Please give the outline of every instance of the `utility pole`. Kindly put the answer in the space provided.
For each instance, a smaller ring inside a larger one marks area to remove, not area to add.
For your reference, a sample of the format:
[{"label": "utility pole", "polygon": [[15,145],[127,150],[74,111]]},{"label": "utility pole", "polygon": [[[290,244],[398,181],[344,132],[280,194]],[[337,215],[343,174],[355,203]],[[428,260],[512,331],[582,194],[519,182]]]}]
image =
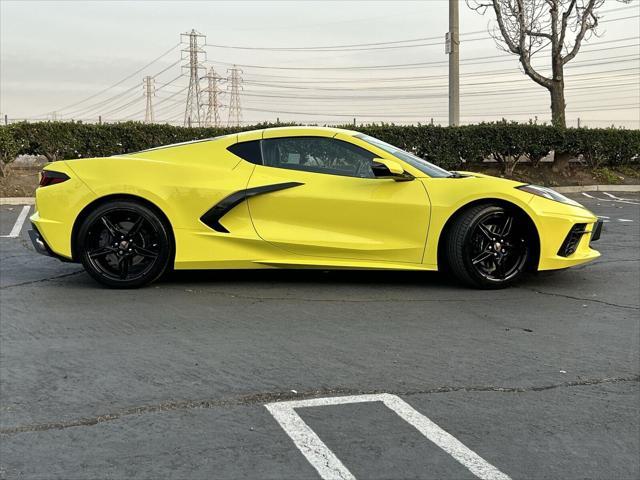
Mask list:
[{"label": "utility pole", "polygon": [[240,97],[239,93],[242,88],[241,86],[242,80],[241,76],[242,70],[238,68],[235,64],[232,69],[228,69],[228,74],[230,72],[228,88],[230,87],[229,107],[228,126],[240,126],[242,115],[241,110]]},{"label": "utility pole", "polygon": [[219,91],[217,84],[218,77],[213,67],[211,67],[206,77],[207,81],[207,88],[202,92],[208,94],[207,109],[204,122],[204,125],[210,127],[220,127],[220,120],[218,98]]},{"label": "utility pole", "polygon": [[154,116],[152,98],[155,94],[155,79],[150,76],[145,76],[143,79],[143,87],[144,95],[146,99],[145,123],[154,123]]},{"label": "utility pole", "polygon": [[192,121],[196,122],[198,127],[201,125],[200,112],[200,95],[199,70],[203,68],[199,62],[199,54],[205,55],[204,50],[199,47],[199,39],[203,38],[206,44],[206,37],[193,29],[187,33],[181,34],[181,42],[183,37],[189,37],[189,48],[181,51],[187,53],[189,62],[182,68],[188,68],[190,76],[184,120],[184,126],[190,126]]},{"label": "utility pole", "polygon": [[449,56],[449,126],[459,125],[459,118],[460,114],[459,103],[459,0],[449,0],[449,31],[446,36],[446,52]]}]

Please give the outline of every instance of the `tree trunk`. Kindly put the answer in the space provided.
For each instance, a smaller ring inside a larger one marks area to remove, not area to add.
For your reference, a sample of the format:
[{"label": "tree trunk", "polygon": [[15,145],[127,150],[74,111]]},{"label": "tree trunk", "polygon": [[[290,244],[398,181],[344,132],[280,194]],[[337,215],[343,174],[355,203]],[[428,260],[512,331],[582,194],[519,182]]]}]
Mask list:
[{"label": "tree trunk", "polygon": [[[565,106],[564,93],[564,85],[563,81],[558,81],[554,80],[552,87],[550,91],[551,97],[552,121],[553,125],[558,128],[566,128]],[[552,168],[554,172],[561,172],[568,168],[571,156],[571,152],[561,151],[554,151],[554,162]]]},{"label": "tree trunk", "polygon": [[554,161],[551,169],[555,172],[561,172],[567,169],[569,165],[572,156],[570,152],[554,151]]},{"label": "tree trunk", "polygon": [[565,106],[566,108],[564,93],[564,82],[554,80],[550,90],[551,100],[552,123],[555,127],[566,128]]},{"label": "tree trunk", "polygon": [[9,163],[5,163],[1,158],[0,160],[0,177],[4,177],[8,176],[10,168]]},{"label": "tree trunk", "polygon": [[[557,128],[566,129],[566,123],[565,110],[566,106],[564,94],[564,82],[563,61],[559,49],[552,59],[552,70],[553,74],[552,83],[550,90],[552,117],[552,124]],[[562,172],[568,167],[571,156],[571,152],[561,151],[554,151],[554,161],[552,169],[556,172]]]}]

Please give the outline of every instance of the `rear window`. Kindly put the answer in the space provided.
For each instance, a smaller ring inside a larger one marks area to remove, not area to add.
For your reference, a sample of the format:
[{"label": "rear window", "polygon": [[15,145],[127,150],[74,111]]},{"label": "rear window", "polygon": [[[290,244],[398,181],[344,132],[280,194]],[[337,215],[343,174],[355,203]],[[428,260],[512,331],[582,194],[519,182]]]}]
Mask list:
[{"label": "rear window", "polygon": [[262,165],[262,159],[260,145],[260,140],[254,140],[245,142],[237,143],[228,147],[227,146],[227,150],[239,157],[253,164]]}]

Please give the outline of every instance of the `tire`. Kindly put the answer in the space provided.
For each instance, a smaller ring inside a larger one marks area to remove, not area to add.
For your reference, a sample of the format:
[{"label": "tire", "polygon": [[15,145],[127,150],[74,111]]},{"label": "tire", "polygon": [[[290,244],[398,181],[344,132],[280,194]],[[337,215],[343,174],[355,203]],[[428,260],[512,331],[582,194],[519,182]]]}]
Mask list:
[{"label": "tire", "polygon": [[85,269],[97,282],[112,288],[137,288],[155,281],[167,271],[173,257],[173,246],[170,225],[154,211],[140,202],[124,200],[117,200],[99,206],[89,213],[82,223],[78,231],[77,241],[79,258]]},{"label": "tire", "polygon": [[446,238],[445,257],[448,269],[457,279],[466,284],[477,288],[490,289],[504,288],[519,280],[525,272],[531,253],[531,248],[527,239],[527,226],[520,215],[515,212],[494,204],[485,204],[470,208],[458,217],[450,229]]}]

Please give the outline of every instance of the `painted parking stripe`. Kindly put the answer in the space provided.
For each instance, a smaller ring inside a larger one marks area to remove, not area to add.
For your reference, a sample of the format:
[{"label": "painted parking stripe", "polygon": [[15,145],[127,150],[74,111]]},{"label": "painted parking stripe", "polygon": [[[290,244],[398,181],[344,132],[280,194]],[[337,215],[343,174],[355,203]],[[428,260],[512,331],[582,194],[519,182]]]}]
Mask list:
[{"label": "painted parking stripe", "polygon": [[588,198],[597,198],[585,192],[582,192],[582,195]]},{"label": "painted parking stripe", "polygon": [[621,218],[617,220],[620,222],[633,222],[633,220],[629,219],[623,219]]},{"label": "painted parking stripe", "polygon": [[296,446],[324,480],[352,480],[356,478],[308,425],[302,419],[294,410],[297,408],[328,406],[369,402],[381,402],[465,467],[478,478],[486,480],[511,480],[508,476],[489,463],[458,440],[396,395],[386,394],[365,395],[334,397],[272,403],[265,406],[293,441]]},{"label": "painted parking stripe", "polygon": [[600,192],[604,195],[610,198],[611,200],[601,198],[593,197],[594,198],[601,201],[611,201],[621,203],[636,205],[640,205],[638,202],[632,199],[618,197],[614,195],[607,192]]},{"label": "painted parking stripe", "polygon": [[618,203],[634,205],[640,205],[640,203],[631,201],[623,200],[608,199],[596,197],[594,197],[595,200],[599,202],[603,202]]},{"label": "painted parking stripe", "polygon": [[13,238],[18,237],[22,229],[22,227],[26,219],[28,214],[31,207],[29,205],[25,205],[22,209],[18,216],[14,225],[11,231],[8,235],[1,235],[0,237],[5,238]]}]

